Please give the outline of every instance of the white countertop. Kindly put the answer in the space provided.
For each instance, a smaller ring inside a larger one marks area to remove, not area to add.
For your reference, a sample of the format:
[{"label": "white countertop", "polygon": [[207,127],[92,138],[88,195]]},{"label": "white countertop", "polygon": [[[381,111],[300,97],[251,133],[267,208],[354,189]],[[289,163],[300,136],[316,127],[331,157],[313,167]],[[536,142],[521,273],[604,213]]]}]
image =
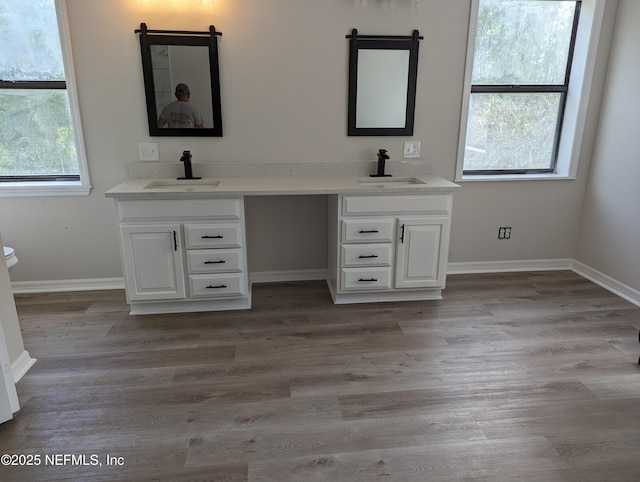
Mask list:
[{"label": "white countertop", "polygon": [[389,178],[310,176],[208,177],[198,180],[190,180],[178,181],[174,178],[133,178],[116,186],[105,193],[106,197],[121,199],[181,199],[238,196],[289,195],[346,194],[385,194],[389,193],[420,194],[450,193],[457,189],[458,185],[445,179],[433,176],[417,175],[419,176],[398,176]]}]

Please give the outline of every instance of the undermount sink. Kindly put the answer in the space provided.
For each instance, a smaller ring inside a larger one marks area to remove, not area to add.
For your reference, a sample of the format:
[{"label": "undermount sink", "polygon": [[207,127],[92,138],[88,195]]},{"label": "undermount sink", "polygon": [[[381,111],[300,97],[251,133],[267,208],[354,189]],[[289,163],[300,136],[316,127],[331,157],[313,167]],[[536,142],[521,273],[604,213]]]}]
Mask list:
[{"label": "undermount sink", "polygon": [[211,190],[219,185],[221,181],[210,179],[187,179],[181,180],[175,179],[177,180],[159,180],[153,181],[143,187],[144,189],[161,190],[167,190],[204,191]]},{"label": "undermount sink", "polygon": [[382,187],[387,186],[391,187],[400,186],[414,185],[425,184],[423,180],[413,177],[371,177],[367,178],[361,178],[357,180],[357,183],[361,185],[374,186]]}]

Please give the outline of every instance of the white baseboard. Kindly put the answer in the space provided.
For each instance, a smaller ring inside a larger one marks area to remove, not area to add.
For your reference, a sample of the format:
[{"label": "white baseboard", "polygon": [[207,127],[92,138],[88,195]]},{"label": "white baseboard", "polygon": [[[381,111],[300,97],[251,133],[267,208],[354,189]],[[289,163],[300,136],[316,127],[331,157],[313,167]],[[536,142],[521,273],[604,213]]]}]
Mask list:
[{"label": "white baseboard", "polygon": [[93,278],[91,279],[48,280],[40,281],[24,281],[26,282],[16,281],[12,282],[12,289],[14,294],[38,293],[55,292],[82,291],[124,289],[124,278]]},{"label": "white baseboard", "polygon": [[[571,270],[636,305],[640,307],[640,292],[580,262],[570,258],[564,259],[496,261],[448,263],[447,275],[511,272],[565,270]],[[124,289],[124,278],[98,278],[96,279],[52,280],[45,281],[11,282],[14,294],[29,293]],[[255,283],[298,281],[323,280],[327,278],[327,270],[321,269],[305,270],[269,271],[250,273],[250,282]]]},{"label": "white baseboard", "polygon": [[249,276],[251,283],[288,282],[293,281],[300,281],[323,280],[327,278],[327,269],[310,269],[308,270],[294,270],[274,271],[252,272]]},{"label": "white baseboard", "polygon": [[640,307],[640,292],[578,261],[574,260],[572,266],[572,270],[576,273],[606,289],[635,305]]},{"label": "white baseboard", "polygon": [[626,300],[640,307],[640,292],[574,259],[528,260],[497,261],[458,263],[448,263],[447,274],[451,275],[460,274],[469,274],[536,271],[570,270],[608,290]]},{"label": "white baseboard", "polygon": [[574,260],[570,259],[550,259],[548,260],[524,260],[502,261],[470,262],[448,263],[447,270],[447,274],[464,274],[487,273],[510,272],[539,271],[564,270],[570,270]]},{"label": "white baseboard", "polygon": [[27,372],[35,363],[37,360],[30,357],[29,353],[25,350],[11,365],[12,375],[13,375],[14,383],[17,383]]}]

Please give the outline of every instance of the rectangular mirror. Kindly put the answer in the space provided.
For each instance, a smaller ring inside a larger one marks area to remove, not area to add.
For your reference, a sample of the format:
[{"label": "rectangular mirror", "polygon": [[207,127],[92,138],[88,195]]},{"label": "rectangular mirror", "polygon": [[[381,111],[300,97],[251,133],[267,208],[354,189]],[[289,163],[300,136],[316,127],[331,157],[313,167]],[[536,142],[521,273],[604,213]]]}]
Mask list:
[{"label": "rectangular mirror", "polygon": [[348,128],[348,136],[400,136],[413,135],[418,57],[418,42],[421,38],[415,29],[412,36],[359,36],[354,28],[350,37]]},{"label": "rectangular mirror", "polygon": [[140,33],[140,40],[146,101],[150,136],[222,136],[222,121],[217,36],[221,35],[212,25],[208,32],[173,31],[161,30],[148,30],[144,22],[136,33]]}]

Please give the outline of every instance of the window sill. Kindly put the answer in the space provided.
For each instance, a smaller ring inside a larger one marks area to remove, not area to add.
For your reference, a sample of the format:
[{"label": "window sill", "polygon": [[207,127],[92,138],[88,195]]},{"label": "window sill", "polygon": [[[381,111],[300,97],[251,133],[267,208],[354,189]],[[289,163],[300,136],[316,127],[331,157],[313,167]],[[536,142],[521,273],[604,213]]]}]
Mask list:
[{"label": "window sill", "polygon": [[62,196],[85,196],[89,195],[91,189],[91,185],[82,184],[78,181],[74,182],[63,181],[53,182],[37,182],[0,182],[0,197],[39,197]]},{"label": "window sill", "polygon": [[563,174],[546,174],[509,174],[501,175],[503,174],[495,175],[464,175],[455,179],[455,182],[474,182],[517,181],[538,181],[561,180],[576,180],[576,176],[570,176]]}]

